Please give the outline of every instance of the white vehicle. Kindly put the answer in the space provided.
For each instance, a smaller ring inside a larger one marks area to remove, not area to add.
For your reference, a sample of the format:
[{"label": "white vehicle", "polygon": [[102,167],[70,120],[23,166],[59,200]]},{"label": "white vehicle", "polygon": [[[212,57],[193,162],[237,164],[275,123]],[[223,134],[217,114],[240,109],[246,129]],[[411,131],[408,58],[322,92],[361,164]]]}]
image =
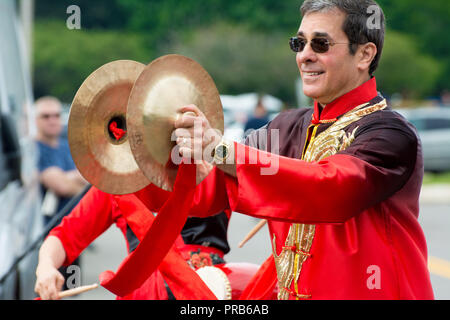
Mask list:
[{"label": "white vehicle", "polygon": [[37,249],[33,250],[18,262],[18,258],[42,231],[42,221],[40,213],[40,195],[37,171],[37,155],[33,138],[35,127],[34,116],[32,110],[32,94],[29,67],[24,48],[25,43],[16,8],[17,3],[13,0],[0,0],[0,37],[1,41],[0,50],[0,299],[34,299],[35,270],[37,262]]},{"label": "white vehicle", "polygon": [[417,129],[422,142],[425,171],[436,172],[450,171],[450,107],[443,107],[439,108],[426,108],[410,109],[396,110],[406,117]]}]

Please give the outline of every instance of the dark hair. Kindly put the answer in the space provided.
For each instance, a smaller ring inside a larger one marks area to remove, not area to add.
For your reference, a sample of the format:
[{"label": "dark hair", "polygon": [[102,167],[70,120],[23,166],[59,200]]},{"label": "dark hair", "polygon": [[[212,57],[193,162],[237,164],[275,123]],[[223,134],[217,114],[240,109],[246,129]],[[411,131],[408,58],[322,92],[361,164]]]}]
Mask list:
[{"label": "dark hair", "polygon": [[[343,25],[343,30],[347,36],[350,42],[349,49],[351,54],[355,54],[359,44],[364,44],[370,42],[374,43],[377,48],[377,53],[372,62],[369,69],[370,76],[377,68],[380,60],[384,43],[385,27],[385,19],[383,11],[379,5],[374,0],[306,0],[301,7],[301,11],[302,17],[311,12],[318,12],[338,9],[347,14],[346,18]],[[374,15],[378,20],[373,23]]]}]

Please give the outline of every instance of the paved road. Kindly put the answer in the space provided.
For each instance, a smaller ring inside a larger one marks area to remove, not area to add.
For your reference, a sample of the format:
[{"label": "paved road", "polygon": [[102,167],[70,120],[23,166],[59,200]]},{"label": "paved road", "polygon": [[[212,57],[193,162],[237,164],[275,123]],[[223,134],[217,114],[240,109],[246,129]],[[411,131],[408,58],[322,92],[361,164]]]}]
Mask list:
[{"label": "paved road", "polygon": [[[427,240],[430,258],[430,265],[431,277],[436,299],[450,299],[450,252],[449,248],[450,240],[450,204],[434,204],[424,203],[421,208],[421,215],[420,220]],[[126,253],[125,243],[122,235],[117,228],[113,227],[95,241],[93,249],[89,249],[82,255],[82,284],[89,284],[98,282],[98,275],[104,270],[116,270]],[[245,261],[260,264],[270,255],[270,242],[267,227],[263,228],[256,236],[241,249],[236,247],[242,238],[259,220],[239,214],[234,214],[230,221],[229,241],[232,252],[225,257],[228,262],[240,262]],[[100,288],[72,298],[76,299],[115,299],[114,295],[102,288]]]},{"label": "paved road", "polygon": [[436,299],[441,299],[450,300],[450,252],[449,248],[450,242],[450,205],[438,204],[439,205],[428,204],[426,205],[422,205],[419,220],[423,228],[427,240],[429,259],[429,267],[431,275],[431,279]]}]

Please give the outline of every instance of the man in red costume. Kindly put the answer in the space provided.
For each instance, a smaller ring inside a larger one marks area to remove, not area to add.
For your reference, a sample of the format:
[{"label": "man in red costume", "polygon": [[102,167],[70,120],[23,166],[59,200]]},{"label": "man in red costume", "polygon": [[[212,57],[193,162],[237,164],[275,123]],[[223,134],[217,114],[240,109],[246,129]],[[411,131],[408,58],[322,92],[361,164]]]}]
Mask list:
[{"label": "man in red costume", "polygon": [[[384,40],[384,16],[380,7],[372,0],[306,0],[301,7],[302,19],[298,34],[290,41],[302,79],[304,93],[314,99],[314,109],[298,109],[281,114],[266,126],[249,136],[245,145],[227,142],[217,133],[211,137],[211,127],[199,109],[192,105],[181,108],[181,112],[195,112],[197,117],[187,115],[176,122],[177,143],[184,158],[194,158],[195,148],[201,140],[205,159],[212,149],[215,167],[197,189],[195,198],[209,207],[211,203],[210,190],[216,190],[214,205],[268,220],[273,246],[273,256],[266,261],[243,297],[250,299],[267,298],[271,288],[278,284],[278,299],[434,299],[427,266],[427,250],[425,238],[418,222],[419,196],[423,174],[421,145],[414,128],[387,105],[386,101],[377,91],[376,81],[373,75],[380,58]],[[199,215],[208,214],[206,210],[189,213]]]}]

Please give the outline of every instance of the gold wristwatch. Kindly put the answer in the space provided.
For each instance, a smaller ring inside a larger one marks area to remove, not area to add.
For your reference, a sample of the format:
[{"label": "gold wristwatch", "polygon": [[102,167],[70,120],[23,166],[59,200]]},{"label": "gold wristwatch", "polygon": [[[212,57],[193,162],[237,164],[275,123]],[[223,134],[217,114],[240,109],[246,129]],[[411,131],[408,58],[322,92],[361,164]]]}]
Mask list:
[{"label": "gold wristwatch", "polygon": [[226,160],[229,156],[230,147],[229,143],[225,141],[222,139],[220,143],[213,149],[212,155],[215,163],[218,164],[224,164]]}]

